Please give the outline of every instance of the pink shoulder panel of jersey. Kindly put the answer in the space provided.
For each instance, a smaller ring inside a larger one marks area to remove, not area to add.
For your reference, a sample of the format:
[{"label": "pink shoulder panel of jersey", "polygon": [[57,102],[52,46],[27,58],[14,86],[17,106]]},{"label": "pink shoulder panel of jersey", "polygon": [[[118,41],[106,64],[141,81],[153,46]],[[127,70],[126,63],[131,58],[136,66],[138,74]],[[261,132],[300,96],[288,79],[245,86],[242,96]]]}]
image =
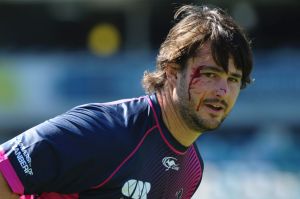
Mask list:
[{"label": "pink shoulder panel of jersey", "polygon": [[20,196],[20,198],[18,199],[34,199],[34,195],[24,195]]},{"label": "pink shoulder panel of jersey", "polygon": [[2,148],[0,148],[0,171],[6,180],[13,192],[19,194],[23,194],[24,192],[24,187],[22,183],[16,173],[10,161]]}]

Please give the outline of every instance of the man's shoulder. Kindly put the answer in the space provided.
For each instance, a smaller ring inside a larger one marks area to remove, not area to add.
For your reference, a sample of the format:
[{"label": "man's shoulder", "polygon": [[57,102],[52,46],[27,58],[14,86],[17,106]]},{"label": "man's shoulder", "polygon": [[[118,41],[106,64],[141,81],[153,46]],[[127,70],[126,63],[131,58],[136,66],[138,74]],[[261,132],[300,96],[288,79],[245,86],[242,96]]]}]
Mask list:
[{"label": "man's shoulder", "polygon": [[115,129],[118,130],[122,130],[136,124],[136,121],[142,118],[143,119],[149,118],[150,111],[147,96],[141,96],[143,97],[127,99],[103,103],[90,103],[81,105],[73,108],[65,113],[58,116],[48,121],[59,126],[65,126],[69,127],[74,125],[93,130],[93,131],[101,129],[111,130]]},{"label": "man's shoulder", "polygon": [[75,107],[66,113],[67,114],[75,114],[83,116],[87,116],[95,118],[99,117],[102,119],[106,117],[108,117],[111,119],[120,117],[124,117],[135,114],[139,114],[142,111],[148,108],[149,104],[148,103],[147,96],[143,96],[138,98],[123,99],[109,102],[99,103],[91,103],[80,105],[76,107]]}]

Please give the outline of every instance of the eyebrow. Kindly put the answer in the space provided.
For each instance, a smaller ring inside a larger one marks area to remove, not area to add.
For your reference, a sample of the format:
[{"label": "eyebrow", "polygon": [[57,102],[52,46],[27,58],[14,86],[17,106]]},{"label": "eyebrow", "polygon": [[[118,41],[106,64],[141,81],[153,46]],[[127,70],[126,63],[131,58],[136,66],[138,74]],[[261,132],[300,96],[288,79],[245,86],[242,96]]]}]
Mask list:
[{"label": "eyebrow", "polygon": [[[202,65],[201,68],[202,66],[202,70],[211,70],[217,72],[224,72],[224,70],[222,68],[213,66]],[[232,72],[234,73],[229,73],[229,75],[237,78],[242,78],[242,75],[239,73],[238,73]]]}]

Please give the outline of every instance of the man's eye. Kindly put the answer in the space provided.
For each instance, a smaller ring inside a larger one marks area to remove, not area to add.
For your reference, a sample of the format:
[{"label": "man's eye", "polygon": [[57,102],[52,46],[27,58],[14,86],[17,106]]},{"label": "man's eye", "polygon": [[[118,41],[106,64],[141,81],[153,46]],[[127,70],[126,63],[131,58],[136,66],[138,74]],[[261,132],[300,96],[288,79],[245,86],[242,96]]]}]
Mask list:
[{"label": "man's eye", "polygon": [[239,83],[241,81],[237,78],[229,78],[228,80],[231,82],[235,83]]},{"label": "man's eye", "polygon": [[209,78],[213,78],[216,77],[216,74],[212,73],[204,73],[203,75]]}]

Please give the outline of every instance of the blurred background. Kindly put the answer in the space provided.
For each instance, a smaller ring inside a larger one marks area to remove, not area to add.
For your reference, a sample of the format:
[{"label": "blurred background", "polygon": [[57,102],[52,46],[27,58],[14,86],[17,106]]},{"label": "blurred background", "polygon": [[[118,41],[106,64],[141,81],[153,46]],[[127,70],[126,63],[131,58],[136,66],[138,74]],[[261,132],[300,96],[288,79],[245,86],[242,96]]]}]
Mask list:
[{"label": "blurred background", "polygon": [[205,134],[199,139],[198,144],[205,163],[205,171],[202,183],[194,198],[209,199],[300,199],[300,108],[299,104],[300,92],[300,25],[300,0],[211,0],[207,1],[159,0],[0,0],[0,143],[45,120],[64,112],[77,105],[92,102],[102,102],[139,96],[145,94],[140,83],[144,70],[154,70],[156,54],[170,27],[175,8],[184,3],[200,4],[205,3],[216,5],[226,9],[247,31],[253,43],[255,66],[253,74],[255,82],[242,92],[235,109],[219,130]]}]

